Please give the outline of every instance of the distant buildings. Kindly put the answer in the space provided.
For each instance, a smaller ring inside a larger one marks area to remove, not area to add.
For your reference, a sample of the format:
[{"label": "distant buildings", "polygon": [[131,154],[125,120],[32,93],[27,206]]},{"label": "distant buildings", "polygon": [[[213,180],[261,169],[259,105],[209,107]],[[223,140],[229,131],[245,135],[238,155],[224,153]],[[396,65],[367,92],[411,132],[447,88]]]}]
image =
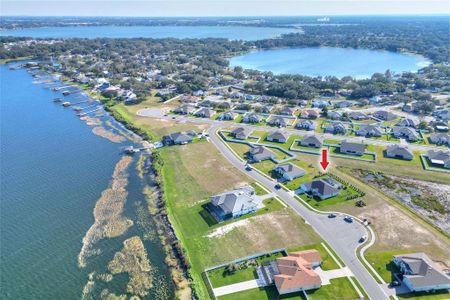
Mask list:
[{"label": "distant buildings", "polygon": [[327,133],[338,134],[345,134],[347,131],[347,127],[343,122],[335,121],[334,122],[330,122],[327,126],[324,131]]},{"label": "distant buildings", "polygon": [[380,137],[383,135],[383,131],[379,126],[375,125],[361,125],[360,128],[355,131],[355,134],[359,136],[372,137]]},{"label": "distant buildings", "polygon": [[317,110],[311,109],[306,109],[302,111],[300,115],[302,118],[311,119],[315,119],[319,117],[319,112]]},{"label": "distant buildings", "polygon": [[367,115],[361,112],[355,111],[349,113],[349,118],[353,119],[354,120],[365,120],[369,118]]},{"label": "distant buildings", "polygon": [[287,120],[281,116],[272,116],[268,122],[269,125],[280,127],[286,127],[288,124]]},{"label": "distant buildings", "polygon": [[397,255],[393,257],[393,263],[399,268],[402,275],[402,283],[412,292],[427,292],[437,290],[446,290],[450,289],[450,278],[441,271],[438,268],[430,258],[424,253],[412,253],[414,254]]},{"label": "distant buildings", "polygon": [[316,128],[316,123],[314,121],[308,120],[298,120],[300,121],[296,124],[296,128],[299,129],[301,129],[310,131],[311,130],[315,130]]},{"label": "distant buildings", "polygon": [[182,104],[173,110],[174,113],[186,115],[192,113],[195,109],[196,108],[192,105],[188,104]]},{"label": "distant buildings", "polygon": [[225,112],[221,113],[217,119],[218,120],[234,120],[237,116],[238,115],[230,111]]},{"label": "distant buildings", "polygon": [[438,145],[446,145],[450,147],[450,134],[446,133],[434,133],[436,134],[431,134],[429,138],[430,143]]},{"label": "distant buildings", "polygon": [[194,113],[194,116],[198,117],[207,118],[211,118],[216,112],[213,110],[206,107],[202,107],[204,108],[201,108]]},{"label": "distant buildings", "polygon": [[381,111],[377,111],[372,115],[376,118],[381,120],[388,121],[393,120],[397,118],[397,115],[389,111],[379,110]]},{"label": "distant buildings", "polygon": [[392,130],[392,135],[396,138],[403,138],[407,140],[407,141],[414,142],[419,140],[419,136],[415,129],[414,129],[410,127],[394,126]]},{"label": "distant buildings", "polygon": [[397,121],[396,126],[401,126],[408,127],[417,128],[419,124],[419,121],[417,119],[407,118],[403,118],[405,119],[401,119],[398,123]]},{"label": "distant buildings", "polygon": [[247,123],[258,123],[262,121],[263,119],[260,115],[250,112],[251,113],[246,113],[243,118],[242,122]]}]

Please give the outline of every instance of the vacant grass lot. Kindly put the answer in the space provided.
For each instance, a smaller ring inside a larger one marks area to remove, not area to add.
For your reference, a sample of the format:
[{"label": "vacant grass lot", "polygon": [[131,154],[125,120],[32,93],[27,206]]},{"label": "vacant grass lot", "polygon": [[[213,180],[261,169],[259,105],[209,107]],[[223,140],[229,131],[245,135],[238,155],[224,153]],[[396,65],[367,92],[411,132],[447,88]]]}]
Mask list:
[{"label": "vacant grass lot", "polygon": [[320,239],[309,226],[290,209],[282,207],[277,201],[273,200],[268,206],[276,206],[272,211],[260,212],[221,224],[216,224],[205,214],[202,206],[208,196],[231,189],[250,182],[249,178],[232,167],[221,155],[211,143],[198,143],[182,146],[175,146],[160,149],[164,163],[162,173],[166,202],[170,219],[185,249],[191,265],[191,272],[198,295],[200,299],[209,299],[206,288],[201,276],[204,269],[256,253],[267,251],[279,248],[320,243]]},{"label": "vacant grass lot", "polygon": [[271,286],[269,287],[253,289],[241,292],[230,294],[216,298],[219,300],[276,300],[281,299],[285,300],[289,299],[296,300],[300,299],[304,299],[303,294],[299,293],[295,293],[283,296],[280,296],[275,286]]}]

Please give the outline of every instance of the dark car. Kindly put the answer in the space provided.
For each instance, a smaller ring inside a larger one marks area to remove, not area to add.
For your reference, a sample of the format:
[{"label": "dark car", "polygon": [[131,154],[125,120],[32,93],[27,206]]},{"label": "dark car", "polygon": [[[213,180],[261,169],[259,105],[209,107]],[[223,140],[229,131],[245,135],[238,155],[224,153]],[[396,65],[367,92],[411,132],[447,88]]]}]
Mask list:
[{"label": "dark car", "polygon": [[274,188],[278,190],[281,189],[281,185],[279,184],[277,184],[273,187],[276,187]]},{"label": "dark car", "polygon": [[332,213],[331,212],[328,216],[328,218],[336,218],[336,214]]},{"label": "dark car", "polygon": [[252,169],[252,167],[248,165],[247,165],[245,169],[247,171],[251,171]]},{"label": "dark car", "polygon": [[393,281],[388,285],[391,287],[401,286],[400,285],[402,284],[398,281],[395,280]]},{"label": "dark car", "polygon": [[352,223],[353,222],[353,218],[349,216],[345,216],[347,217],[344,217],[344,221],[349,222],[347,223]]}]

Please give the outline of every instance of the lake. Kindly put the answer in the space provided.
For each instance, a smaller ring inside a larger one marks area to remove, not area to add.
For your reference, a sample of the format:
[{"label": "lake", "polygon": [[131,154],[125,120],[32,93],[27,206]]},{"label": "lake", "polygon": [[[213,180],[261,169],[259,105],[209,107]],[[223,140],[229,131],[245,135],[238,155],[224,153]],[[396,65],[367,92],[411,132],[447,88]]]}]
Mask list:
[{"label": "lake", "polygon": [[430,62],[423,56],[377,50],[321,47],[319,48],[288,48],[257,51],[252,52],[231,58],[230,63],[231,67],[238,66],[248,69],[253,69],[261,71],[269,71],[275,74],[300,74],[310,76],[335,76],[340,78],[349,75],[359,79],[370,77],[373,73],[380,72],[384,73],[388,69],[396,73],[407,71],[416,71],[421,68],[427,66]]},{"label": "lake", "polygon": [[277,37],[281,35],[298,31],[298,30],[290,28],[261,27],[239,26],[71,26],[66,27],[45,27],[0,31],[0,36],[23,36],[37,38],[98,38],[102,37],[107,38],[224,38],[232,40],[257,40]]},{"label": "lake", "polygon": [[[122,236],[112,239],[105,239],[98,245],[102,254],[88,258],[86,268],[78,268],[77,257],[80,252],[83,237],[93,223],[93,209],[102,192],[109,186],[116,163],[123,157],[122,148],[133,143],[129,141],[114,143],[92,133],[92,128],[78,118],[72,109],[53,103],[54,96],[63,97],[60,93],[44,88],[42,84],[32,84],[33,78],[25,69],[11,70],[5,65],[0,65],[1,103],[1,150],[0,154],[1,174],[0,224],[1,230],[0,299],[80,299],[89,274],[93,272],[100,274],[105,272],[107,264],[116,252],[122,248],[122,241],[132,235],[143,236],[136,224]],[[157,238],[151,241],[144,241],[159,286],[163,286],[170,298],[174,290],[169,268],[165,265],[163,249]],[[125,212],[130,219],[136,218],[136,206],[146,204],[142,190],[144,184],[136,173],[136,158],[129,171],[128,195]],[[126,290],[126,276],[115,275],[113,281],[106,283],[97,279],[89,297],[97,300],[102,289],[106,288],[119,294]],[[80,101],[80,95],[69,95],[64,101]],[[119,125],[106,115],[100,119],[105,123]],[[147,299],[154,299],[155,295],[151,292]]]}]

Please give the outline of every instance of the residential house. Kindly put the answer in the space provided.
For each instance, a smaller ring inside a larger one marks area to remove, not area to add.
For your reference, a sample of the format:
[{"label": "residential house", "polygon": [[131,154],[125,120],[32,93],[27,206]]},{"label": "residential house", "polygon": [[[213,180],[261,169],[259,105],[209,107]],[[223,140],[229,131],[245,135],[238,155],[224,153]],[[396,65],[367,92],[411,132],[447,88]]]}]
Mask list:
[{"label": "residential house", "polygon": [[310,119],[315,119],[319,117],[319,112],[317,110],[311,109],[304,109],[306,110],[302,110],[301,115],[299,115],[303,118]]},{"label": "residential house", "polygon": [[196,97],[205,96],[206,94],[207,93],[202,90],[199,90],[195,91],[191,94]]},{"label": "residential house", "polygon": [[234,120],[237,116],[237,114],[236,114],[231,111],[229,111],[221,113],[217,119],[218,120]]},{"label": "residential house", "polygon": [[248,152],[250,159],[254,162],[258,162],[271,159],[275,159],[275,153],[272,151],[263,146],[257,146],[255,147],[250,149],[249,154]]},{"label": "residential house", "polygon": [[352,155],[361,156],[365,153],[366,145],[359,143],[348,142],[344,140],[344,141],[341,142],[340,150],[340,154],[341,153]]},{"label": "residential house", "polygon": [[314,270],[315,267],[319,266],[322,262],[319,251],[314,249],[290,253],[289,256],[277,258],[274,263],[271,263],[272,276],[271,276],[280,295],[320,288],[322,282],[320,276]]},{"label": "residential house", "polygon": [[369,118],[367,115],[361,112],[357,111],[354,111],[349,113],[349,118],[350,118],[354,120],[365,120]]},{"label": "residential house", "polygon": [[194,137],[196,136],[196,133],[192,131],[187,131],[189,132],[176,132],[169,135],[164,136],[162,140],[164,145],[183,145],[192,142]]},{"label": "residential house", "polygon": [[393,120],[397,118],[397,115],[389,111],[388,111],[381,110],[377,111],[372,115],[376,118],[381,120],[388,121]]},{"label": "residential house", "polygon": [[316,123],[314,121],[308,120],[301,120],[296,124],[296,128],[298,129],[309,130],[315,130],[316,128]]},{"label": "residential house", "polygon": [[404,118],[397,122],[395,126],[401,126],[408,127],[417,128],[419,124],[419,121],[416,119],[408,118]]},{"label": "residential house", "polygon": [[327,113],[327,117],[334,120],[339,120],[343,117],[343,113],[341,112],[336,111],[332,111]]},{"label": "residential house", "polygon": [[272,116],[268,122],[269,125],[280,127],[286,127],[288,125],[288,121],[284,118],[281,116]]},{"label": "residential house", "polygon": [[430,143],[440,145],[445,145],[450,146],[450,135],[447,133],[434,133],[436,134],[431,134],[429,138]]},{"label": "residential house", "polygon": [[173,112],[177,114],[181,114],[186,115],[193,112],[195,109],[195,107],[191,105],[187,104],[182,104],[173,110]]},{"label": "residential house", "polygon": [[203,107],[213,107],[214,103],[213,101],[209,100],[204,100],[200,102],[199,101],[198,106]]},{"label": "residential house", "polygon": [[249,186],[241,188],[237,189],[212,196],[209,198],[209,202],[206,207],[209,212],[220,222],[228,219],[235,218],[239,217],[246,214],[254,212],[259,208],[259,204],[256,198],[254,187]]},{"label": "residential house", "polygon": [[266,114],[270,114],[273,108],[273,107],[269,105],[264,105],[266,106],[262,106],[260,110],[262,112],[260,113]]},{"label": "residential house", "polygon": [[354,104],[353,102],[346,100],[341,100],[343,101],[338,101],[334,102],[334,106],[337,108],[347,108],[353,106]]},{"label": "residential house", "polygon": [[287,164],[283,164],[276,166],[273,170],[273,171],[284,179],[288,181],[290,181],[297,178],[305,175],[306,171],[303,169],[295,165],[290,163],[285,163]]},{"label": "residential house", "polygon": [[284,143],[288,140],[289,136],[288,134],[280,131],[274,131],[276,132],[271,132],[266,138],[267,141],[275,142]]},{"label": "residential house", "polygon": [[248,138],[253,130],[251,128],[245,127],[239,127],[235,129],[231,132],[231,134],[235,139],[239,139],[244,140]]},{"label": "residential house", "polygon": [[448,122],[440,121],[436,121],[432,123],[436,131],[443,132],[448,132],[449,130]]},{"label": "residential house", "polygon": [[242,121],[245,123],[258,123],[262,121],[263,119],[260,115],[250,112],[245,114]]},{"label": "residential house", "polygon": [[361,125],[360,128],[355,131],[355,134],[359,136],[372,137],[380,137],[383,135],[383,131],[379,126],[375,125]]},{"label": "residential house", "polygon": [[382,97],[378,96],[373,96],[369,98],[369,102],[372,104],[376,104],[381,102],[382,101]]},{"label": "residential house", "polygon": [[450,169],[450,152],[441,150],[429,150],[427,154],[428,159],[430,160],[432,164],[438,165],[438,166]]},{"label": "residential house", "polygon": [[283,106],[279,113],[282,115],[291,116],[293,115],[296,109],[294,107],[284,106]]},{"label": "residential house", "polygon": [[335,196],[339,194],[340,190],[325,181],[321,179],[317,180],[315,180],[302,184],[298,190],[295,192],[300,193],[307,193],[320,198],[322,200],[330,198]]},{"label": "residential house", "polygon": [[323,143],[323,139],[318,136],[312,135],[304,135],[300,142],[301,147],[302,146],[309,147],[319,148],[321,147]]},{"label": "residential house", "polygon": [[406,145],[392,144],[393,145],[389,145],[386,149],[386,156],[390,158],[394,158],[406,160],[412,160],[414,156],[413,154]]},{"label": "residential house", "polygon": [[198,110],[194,113],[194,116],[205,118],[211,118],[216,112],[213,110],[206,107],[204,107]]},{"label": "residential house", "polygon": [[324,131],[328,133],[339,134],[345,134],[347,131],[347,127],[344,123],[337,121],[333,122],[330,122],[327,126]]},{"label": "residential house", "polygon": [[312,107],[317,108],[322,108],[327,107],[331,104],[327,101],[325,100],[314,100],[312,103]]},{"label": "residential house", "polygon": [[424,253],[412,253],[414,254],[397,255],[393,257],[393,263],[398,266],[402,275],[402,283],[412,292],[428,292],[438,290],[446,290],[450,289],[450,277],[441,271],[435,263]]},{"label": "residential house", "polygon": [[396,138],[403,138],[407,140],[407,141],[414,142],[418,140],[419,140],[419,136],[415,129],[408,127],[394,126],[392,131],[392,135]]}]

